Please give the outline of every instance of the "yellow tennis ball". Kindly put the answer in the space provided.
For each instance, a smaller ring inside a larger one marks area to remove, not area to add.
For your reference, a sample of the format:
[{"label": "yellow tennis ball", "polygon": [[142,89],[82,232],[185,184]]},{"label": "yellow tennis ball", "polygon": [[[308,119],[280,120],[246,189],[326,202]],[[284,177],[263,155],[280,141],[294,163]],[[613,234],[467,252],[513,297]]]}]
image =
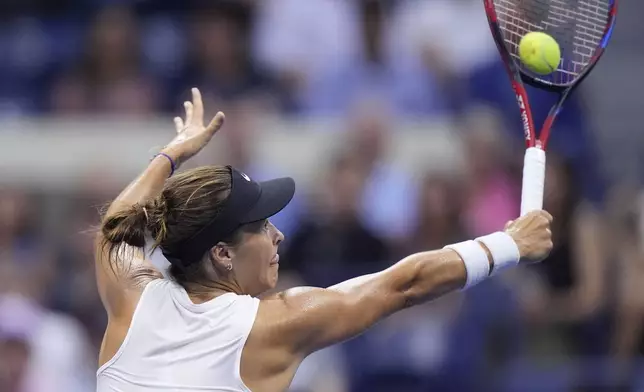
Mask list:
[{"label": "yellow tennis ball", "polygon": [[542,75],[546,75],[552,73],[557,69],[561,59],[561,53],[559,45],[554,38],[547,34],[542,32],[531,32],[523,36],[519,44],[519,56],[521,60],[527,68],[534,72]]}]

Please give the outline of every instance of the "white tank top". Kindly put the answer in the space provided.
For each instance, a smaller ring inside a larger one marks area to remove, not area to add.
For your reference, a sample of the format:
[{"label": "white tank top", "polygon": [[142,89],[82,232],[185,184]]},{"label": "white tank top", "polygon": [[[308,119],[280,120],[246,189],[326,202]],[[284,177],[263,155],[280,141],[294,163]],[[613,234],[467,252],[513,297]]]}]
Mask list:
[{"label": "white tank top", "polygon": [[259,305],[259,299],[229,293],[202,304],[194,304],[181,286],[171,280],[161,279],[150,282],[145,288],[133,316],[129,330],[123,343],[114,357],[97,371],[97,392],[195,391],[230,392],[250,392],[240,377],[240,366],[242,351],[254,323]]}]

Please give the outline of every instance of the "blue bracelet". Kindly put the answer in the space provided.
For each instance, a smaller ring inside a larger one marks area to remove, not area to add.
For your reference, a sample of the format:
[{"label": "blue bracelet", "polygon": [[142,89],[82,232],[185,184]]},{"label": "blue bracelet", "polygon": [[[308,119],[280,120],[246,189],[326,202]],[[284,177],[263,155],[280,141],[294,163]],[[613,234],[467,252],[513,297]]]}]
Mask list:
[{"label": "blue bracelet", "polygon": [[156,154],[155,154],[152,159],[154,159],[159,156],[163,156],[167,158],[169,160],[171,167],[171,171],[170,176],[172,176],[174,174],[176,166],[174,161],[168,154],[161,152]]}]

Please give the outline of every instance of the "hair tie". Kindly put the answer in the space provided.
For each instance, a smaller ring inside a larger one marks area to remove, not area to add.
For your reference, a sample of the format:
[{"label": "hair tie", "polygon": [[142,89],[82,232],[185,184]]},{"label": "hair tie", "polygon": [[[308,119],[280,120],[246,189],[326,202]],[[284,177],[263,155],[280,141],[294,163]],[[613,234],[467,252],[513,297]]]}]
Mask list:
[{"label": "hair tie", "polygon": [[166,157],[169,162],[171,167],[171,171],[170,175],[171,177],[174,173],[176,168],[176,164],[174,160],[168,154],[161,152],[159,152],[153,156],[152,160],[159,156],[161,156]]}]

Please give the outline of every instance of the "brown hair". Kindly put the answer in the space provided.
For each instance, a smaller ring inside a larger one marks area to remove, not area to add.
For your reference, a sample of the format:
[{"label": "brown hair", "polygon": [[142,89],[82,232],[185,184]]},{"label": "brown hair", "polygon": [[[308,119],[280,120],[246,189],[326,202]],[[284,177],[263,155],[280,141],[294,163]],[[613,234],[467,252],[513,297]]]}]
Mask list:
[{"label": "brown hair", "polygon": [[[144,204],[137,204],[126,210],[121,211],[104,218],[101,228],[103,236],[102,248],[107,250],[110,262],[114,263],[117,259],[116,255],[124,243],[137,248],[143,248],[149,235],[154,241],[154,248],[159,247],[163,250],[171,250],[176,245],[189,238],[215,219],[221,211],[223,202],[231,192],[231,173],[229,168],[222,166],[205,166],[181,172],[167,180],[160,195]],[[202,263],[188,266],[180,266],[172,263],[169,274],[180,284],[203,280]],[[239,237],[239,230],[224,241],[235,244]]]}]

